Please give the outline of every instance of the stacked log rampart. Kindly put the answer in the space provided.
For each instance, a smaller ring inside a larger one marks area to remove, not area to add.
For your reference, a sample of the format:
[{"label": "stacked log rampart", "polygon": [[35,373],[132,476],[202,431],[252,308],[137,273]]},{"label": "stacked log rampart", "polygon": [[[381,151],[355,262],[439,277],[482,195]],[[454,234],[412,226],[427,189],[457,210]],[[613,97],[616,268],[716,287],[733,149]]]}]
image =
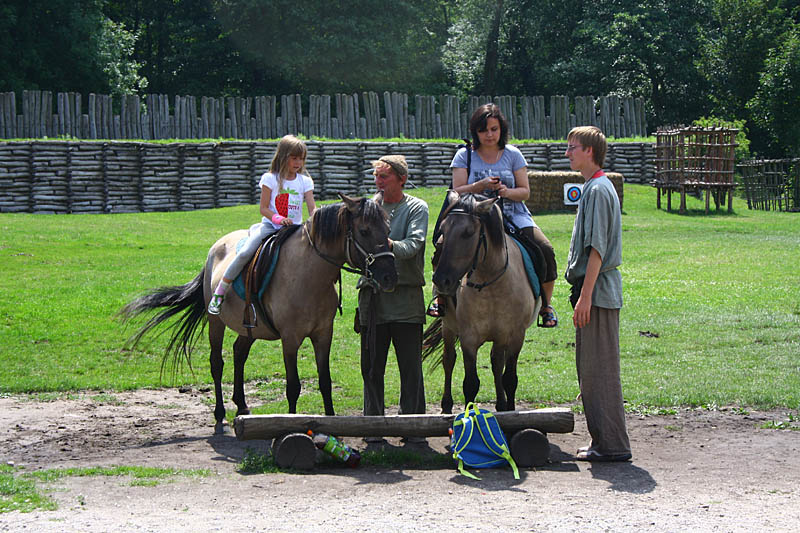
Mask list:
[{"label": "stacked log rampart", "polygon": [[[276,148],[277,142],[174,143],[164,144],[117,141],[21,141],[17,142],[0,142],[0,212],[67,213],[112,213],[191,210],[257,203],[259,198],[258,183],[261,175],[267,171]],[[411,187],[447,186],[450,182],[451,172],[449,166],[458,146],[454,143],[328,142],[308,141],[307,168],[315,183],[315,196],[319,199],[334,198],[338,192],[363,195],[374,191],[371,161],[387,154],[403,154],[409,163]],[[649,183],[653,178],[653,147],[651,143],[617,143],[609,145],[606,170],[624,175],[626,182]],[[569,171],[564,143],[516,144],[527,160],[529,171]]]}]

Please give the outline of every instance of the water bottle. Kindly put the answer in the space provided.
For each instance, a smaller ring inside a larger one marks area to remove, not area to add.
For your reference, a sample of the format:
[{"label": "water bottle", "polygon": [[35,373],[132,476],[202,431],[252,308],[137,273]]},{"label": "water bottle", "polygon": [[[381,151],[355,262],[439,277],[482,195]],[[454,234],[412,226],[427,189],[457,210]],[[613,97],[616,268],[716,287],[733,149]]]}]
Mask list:
[{"label": "water bottle", "polygon": [[357,467],[360,461],[360,454],[333,436],[326,435],[322,433],[313,433],[310,429],[307,434],[311,436],[315,446],[329,455],[343,462],[351,468]]}]

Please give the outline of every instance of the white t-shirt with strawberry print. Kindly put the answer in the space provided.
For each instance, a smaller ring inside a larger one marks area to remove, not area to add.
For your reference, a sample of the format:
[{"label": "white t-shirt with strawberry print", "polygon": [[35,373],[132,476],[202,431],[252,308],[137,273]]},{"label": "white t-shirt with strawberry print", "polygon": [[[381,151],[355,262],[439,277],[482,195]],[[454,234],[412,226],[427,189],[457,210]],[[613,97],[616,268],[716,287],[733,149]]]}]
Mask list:
[{"label": "white t-shirt with strawberry print", "polygon": [[[270,203],[270,208],[273,212],[292,220],[294,225],[302,223],[303,204],[305,193],[314,189],[313,180],[308,175],[296,174],[293,180],[284,179],[282,189],[278,191],[278,182],[277,175],[267,171],[262,176],[259,185],[259,189],[263,186],[269,187],[272,192]],[[263,217],[261,222],[271,225],[279,230],[281,226],[273,224],[270,219]]]}]

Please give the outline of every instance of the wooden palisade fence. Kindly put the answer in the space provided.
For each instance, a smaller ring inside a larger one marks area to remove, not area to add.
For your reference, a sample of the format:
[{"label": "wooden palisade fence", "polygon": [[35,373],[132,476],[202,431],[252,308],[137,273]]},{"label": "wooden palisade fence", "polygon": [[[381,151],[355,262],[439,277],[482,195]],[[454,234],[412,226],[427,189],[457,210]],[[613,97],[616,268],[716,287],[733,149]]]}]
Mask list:
[{"label": "wooden palisade fence", "polygon": [[[38,141],[0,141],[0,212],[75,213],[104,213],[188,210],[258,203],[258,178],[267,170],[277,145],[277,141],[250,141],[153,143],[129,141]],[[364,195],[374,192],[371,162],[383,155],[397,153],[405,155],[409,163],[411,186],[446,186],[451,180],[450,164],[458,146],[455,142],[411,142],[323,141],[307,140],[308,152],[307,167],[315,183],[315,196],[322,199],[333,198],[339,192]],[[652,143],[611,143],[606,160],[606,170],[623,174],[627,182],[649,183],[654,177]],[[517,143],[532,171],[569,171],[569,161],[564,155],[566,144],[562,143]]]},{"label": "wooden palisade fence", "polygon": [[90,94],[86,97],[78,93],[31,90],[22,92],[20,103],[14,92],[0,93],[0,138],[9,139],[23,138],[126,139],[144,140],[165,139],[274,139],[289,133],[336,139],[410,138],[463,138],[468,134],[467,124],[472,111],[480,104],[492,101],[499,105],[509,120],[512,137],[519,139],[562,139],[575,125],[597,125],[610,137],[620,138],[648,135],[643,99],[630,97],[552,96],[547,100],[541,96],[472,96],[464,105],[453,95],[429,96],[384,92],[382,97],[373,92],[327,95],[297,95],[240,97],[204,97],[149,94],[142,98],[137,95],[125,96],[116,101],[109,95]]}]

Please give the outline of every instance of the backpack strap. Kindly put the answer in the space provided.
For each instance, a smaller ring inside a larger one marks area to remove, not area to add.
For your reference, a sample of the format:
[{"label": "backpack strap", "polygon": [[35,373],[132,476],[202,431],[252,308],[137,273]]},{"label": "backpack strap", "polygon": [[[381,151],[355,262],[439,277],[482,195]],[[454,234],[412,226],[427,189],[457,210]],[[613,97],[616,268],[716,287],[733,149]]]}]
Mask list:
[{"label": "backpack strap", "polygon": [[[461,417],[453,421],[453,426],[465,426],[457,442],[452,443],[453,458],[458,461],[458,470],[461,474],[473,479],[478,480],[482,479],[464,469],[463,459],[459,455],[467,446],[471,439],[476,426],[474,414],[471,414],[471,410],[474,411],[474,404],[471,402],[466,405],[465,411]],[[465,419],[469,419],[469,424],[465,424]]]},{"label": "backpack strap", "polygon": [[[487,446],[491,451],[508,462],[512,469],[515,479],[520,479],[518,468],[510,453],[508,446],[503,437],[503,442],[498,442],[489,423],[489,419],[493,419],[497,423],[496,419],[491,412],[485,412],[478,415],[477,425],[479,433]],[[502,431],[498,422],[497,427],[498,431]]]}]

